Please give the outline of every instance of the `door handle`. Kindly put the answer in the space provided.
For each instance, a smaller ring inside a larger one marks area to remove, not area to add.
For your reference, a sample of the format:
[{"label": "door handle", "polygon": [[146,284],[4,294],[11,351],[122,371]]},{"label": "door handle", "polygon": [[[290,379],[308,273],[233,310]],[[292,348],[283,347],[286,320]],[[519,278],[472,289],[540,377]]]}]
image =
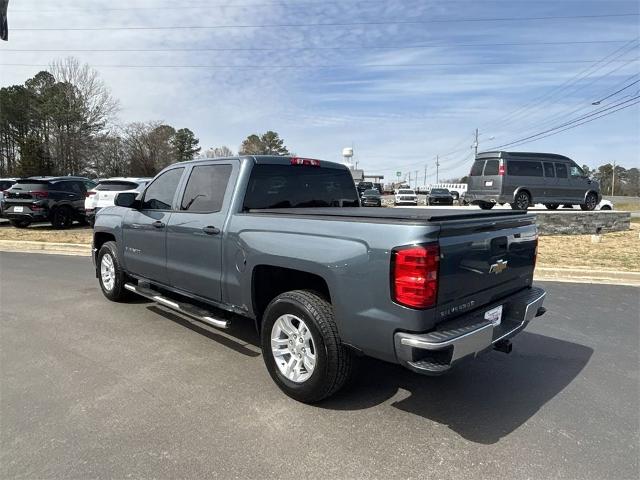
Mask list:
[{"label": "door handle", "polygon": [[152,223],[152,226],[156,228],[160,229],[165,227],[165,224],[163,222],[159,221],[156,221]]},{"label": "door handle", "polygon": [[203,232],[209,235],[216,235],[220,233],[220,229],[217,228],[213,226],[207,226],[203,228]]}]

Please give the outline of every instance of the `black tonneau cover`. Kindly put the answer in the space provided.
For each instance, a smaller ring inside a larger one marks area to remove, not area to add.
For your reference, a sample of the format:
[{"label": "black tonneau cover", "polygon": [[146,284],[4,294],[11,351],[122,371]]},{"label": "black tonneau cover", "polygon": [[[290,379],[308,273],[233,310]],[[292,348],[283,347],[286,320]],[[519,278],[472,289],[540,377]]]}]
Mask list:
[{"label": "black tonneau cover", "polygon": [[503,217],[525,216],[528,212],[513,210],[497,210],[493,211],[460,209],[434,209],[426,208],[422,209],[406,208],[382,208],[376,209],[360,207],[325,207],[323,208],[292,208],[270,209],[252,209],[247,213],[258,214],[304,216],[337,218],[352,219],[375,219],[417,222],[440,222],[452,220],[478,219],[493,217]]}]

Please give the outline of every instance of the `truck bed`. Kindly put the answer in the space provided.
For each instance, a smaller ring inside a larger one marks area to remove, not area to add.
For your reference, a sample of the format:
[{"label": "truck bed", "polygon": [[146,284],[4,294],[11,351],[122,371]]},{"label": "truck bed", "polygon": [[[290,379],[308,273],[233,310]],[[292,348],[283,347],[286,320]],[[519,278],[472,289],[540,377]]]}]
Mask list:
[{"label": "truck bed", "polygon": [[479,220],[486,218],[523,217],[527,215],[526,211],[504,210],[473,210],[450,208],[452,209],[380,208],[350,207],[327,207],[317,208],[285,208],[248,210],[252,214],[302,216],[328,220],[365,221],[387,221],[391,223],[436,223],[446,221],[472,219]]}]

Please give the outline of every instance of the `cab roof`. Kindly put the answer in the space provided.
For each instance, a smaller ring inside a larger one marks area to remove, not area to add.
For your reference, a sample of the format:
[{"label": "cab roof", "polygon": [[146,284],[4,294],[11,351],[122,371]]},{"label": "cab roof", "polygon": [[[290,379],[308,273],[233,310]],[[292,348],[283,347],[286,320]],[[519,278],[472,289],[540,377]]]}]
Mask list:
[{"label": "cab roof", "polygon": [[532,152],[518,152],[496,151],[490,151],[486,152],[477,153],[476,159],[496,158],[513,159],[535,158],[544,159],[551,159],[572,161],[570,158],[562,155],[552,153]]}]

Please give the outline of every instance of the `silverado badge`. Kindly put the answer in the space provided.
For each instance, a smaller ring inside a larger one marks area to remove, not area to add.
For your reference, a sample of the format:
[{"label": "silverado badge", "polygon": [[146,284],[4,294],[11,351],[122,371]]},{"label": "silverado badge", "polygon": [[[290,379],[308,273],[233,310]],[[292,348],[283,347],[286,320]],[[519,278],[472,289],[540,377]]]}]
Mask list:
[{"label": "silverado badge", "polygon": [[498,260],[498,261],[490,266],[489,273],[492,274],[499,274],[503,272],[507,267],[508,261],[502,260]]}]

